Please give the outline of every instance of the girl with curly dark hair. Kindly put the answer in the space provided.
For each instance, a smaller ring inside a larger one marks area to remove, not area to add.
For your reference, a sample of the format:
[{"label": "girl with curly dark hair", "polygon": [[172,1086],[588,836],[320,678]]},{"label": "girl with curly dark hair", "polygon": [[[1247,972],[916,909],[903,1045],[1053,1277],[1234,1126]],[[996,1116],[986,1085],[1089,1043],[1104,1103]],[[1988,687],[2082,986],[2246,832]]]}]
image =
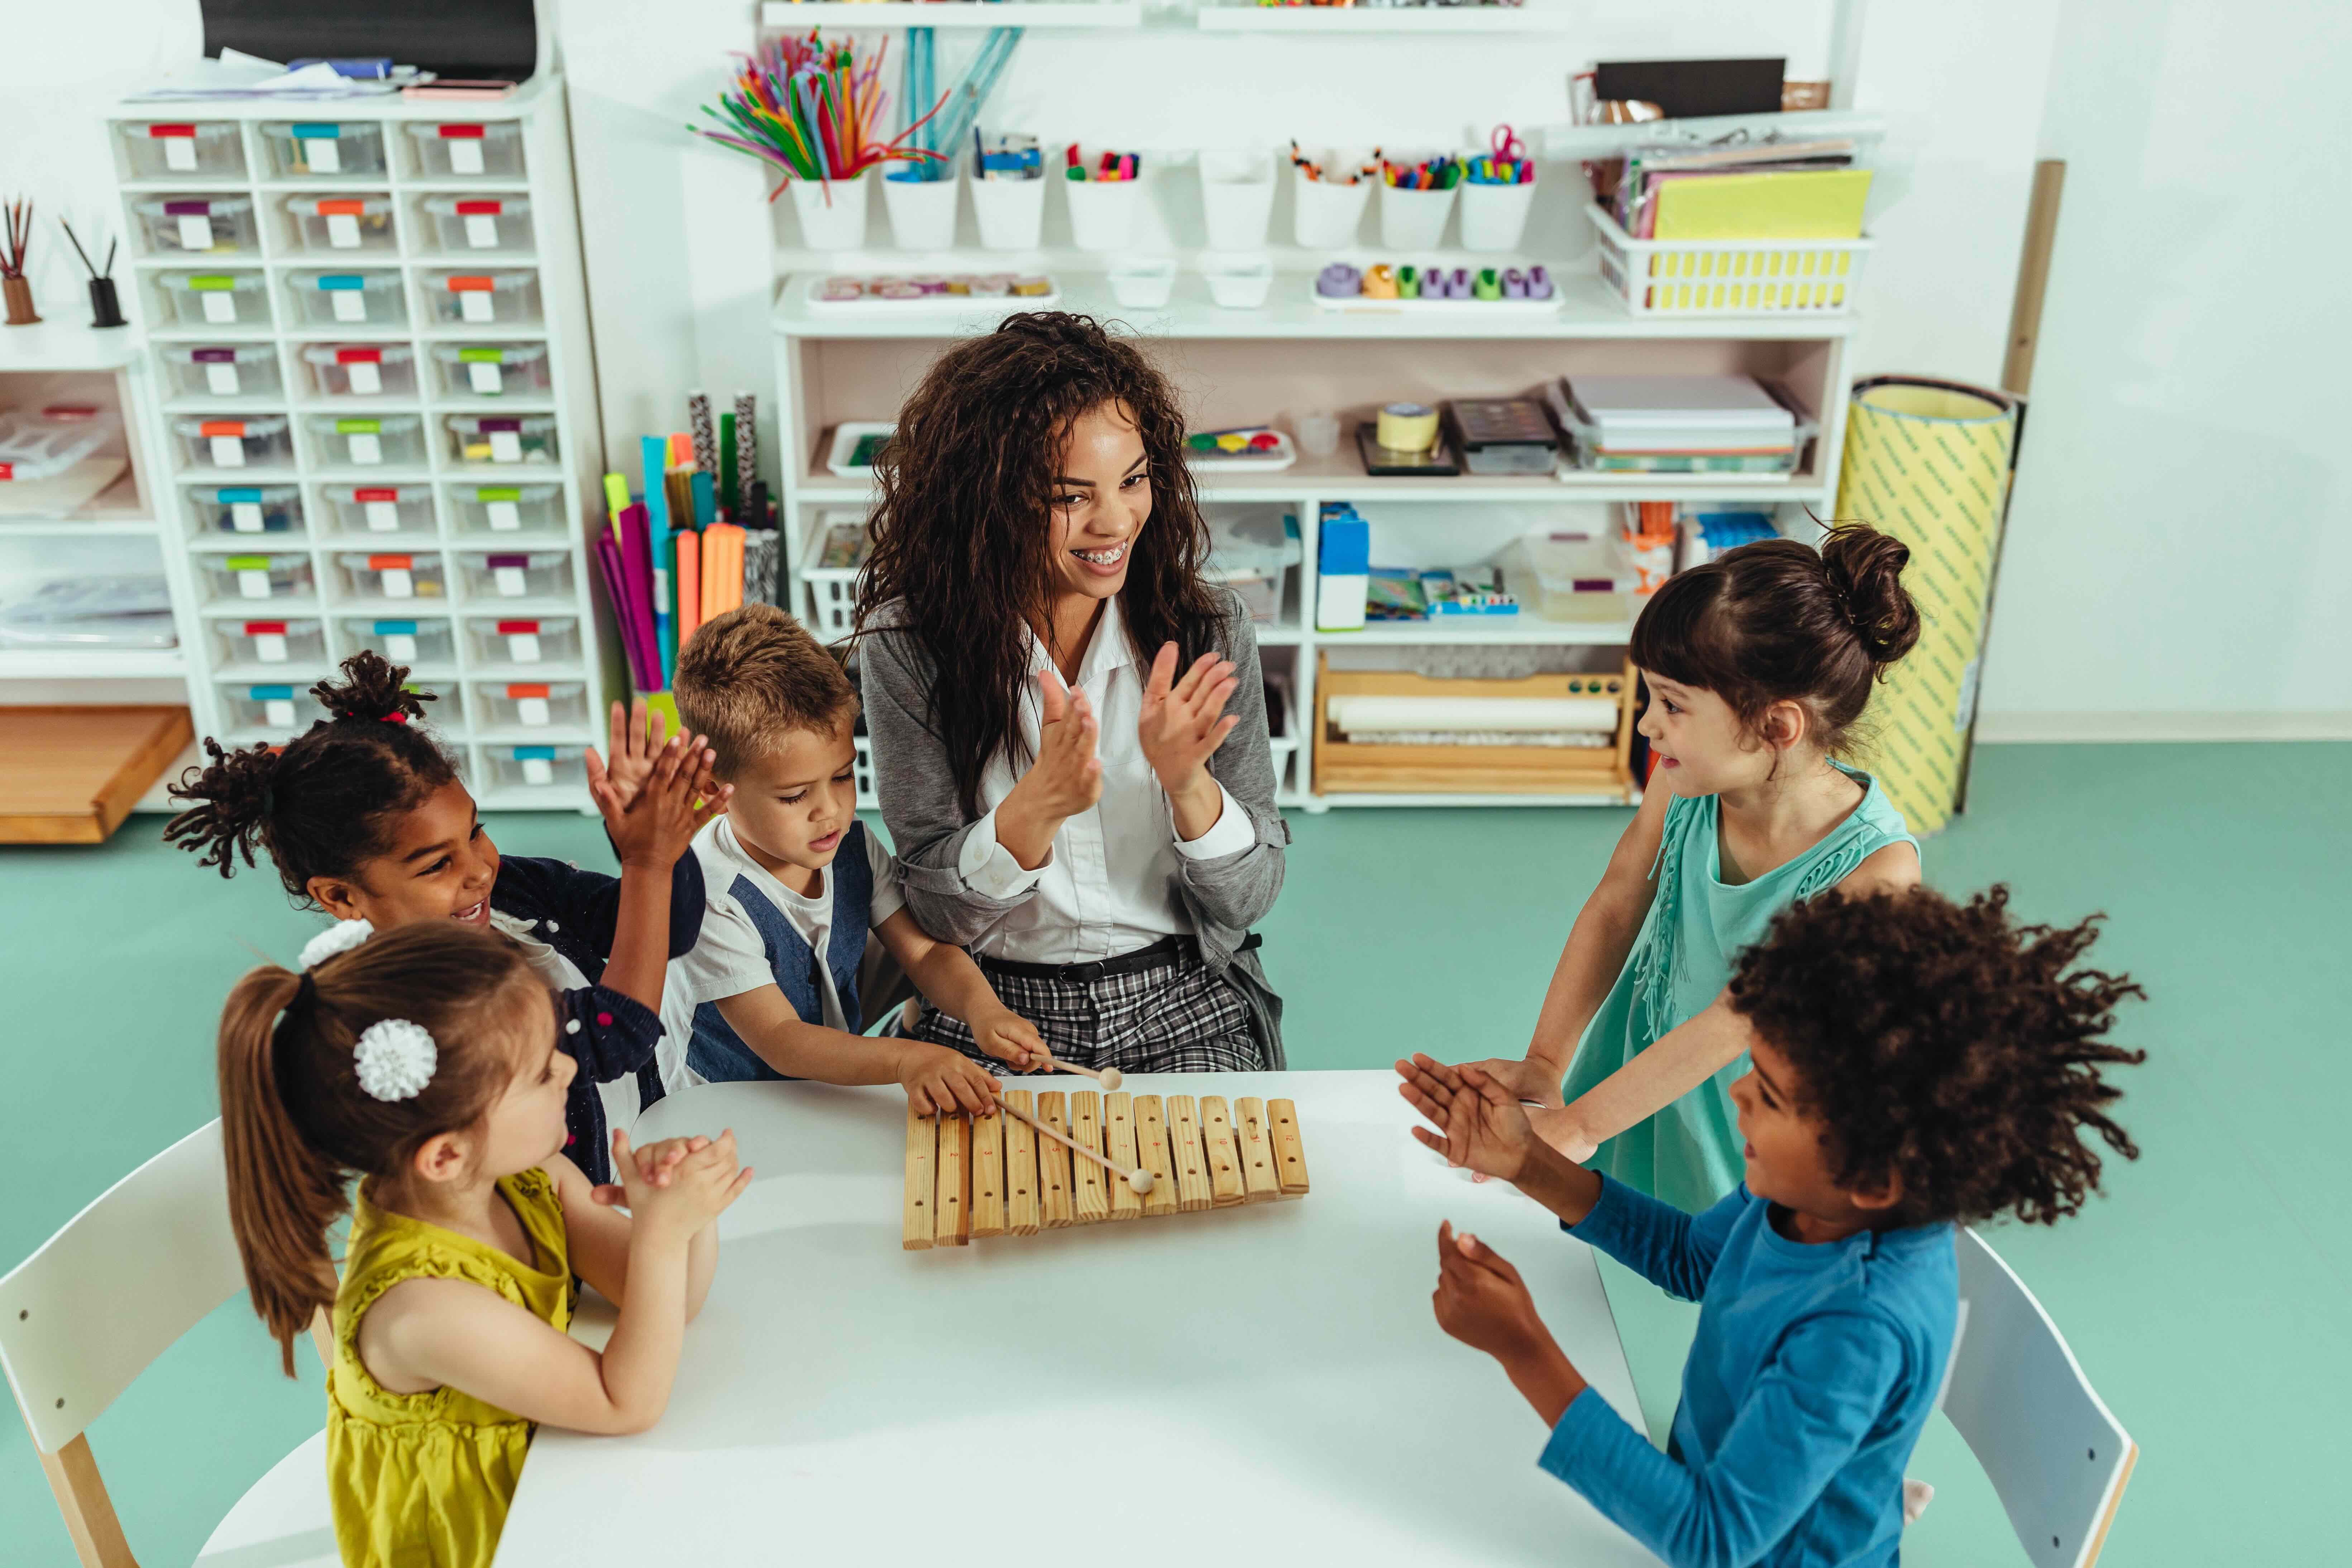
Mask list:
[{"label": "girl with curly dark hair", "polygon": [[640,710],[629,723],[614,705],[610,768],[591,748],[591,789],[624,869],[620,879],[551,859],[499,857],[451,757],[421,725],[432,695],[409,689],[407,670],[368,650],[310,691],[329,715],[280,749],[261,743],[230,752],[207,737],[208,765],[191,769],[169,792],[188,807],[166,825],[165,837],[226,877],[265,850],[292,900],[378,931],[434,920],[498,931],[518,943],[542,981],[562,993],[564,1047],[583,1068],[569,1091],[572,1156],[599,1182],[606,1178],[604,1091],[623,1121],[664,1092],[656,1059],[665,964],[694,948],[706,903],[698,862],[685,851],[696,829],[723,806],[731,790],[713,786],[702,739],[662,741]]},{"label": "girl with curly dark hair", "polygon": [[1553,1433],[1539,1462],[1669,1563],[1893,1563],[1905,1519],[1904,1466],[1937,1400],[1953,1345],[1958,1306],[1954,1226],[2005,1215],[2045,1225],[2077,1212],[2096,1188],[2103,1163],[2086,1132],[2127,1160],[2138,1151],[2109,1112],[2119,1093],[2101,1073],[2145,1057],[2105,1041],[2118,1003],[2143,994],[2128,977],[2076,965],[2095,938],[2095,918],[2064,929],[2014,921],[1999,886],[1962,905],[1924,889],[1848,898],[1842,890],[1787,908],[1738,962],[1727,1004],[1754,1066],[1735,1086],[1744,1184],[1702,1214],[1687,1214],[1573,1163],[1537,1135],[1512,1089],[1481,1068],[1400,1061],[1407,1098],[1444,1131],[1415,1135],[1473,1170],[1509,1181],[1558,1215],[1571,1233],[1702,1309],[1665,1456],[1593,1394],[1543,1325],[1517,1270],[1473,1237],[1441,1228],[1436,1314],[1446,1332],[1496,1356]]},{"label": "girl with curly dark hair", "polygon": [[1877,679],[1917,641],[1920,616],[1900,580],[1908,548],[1864,525],[1832,529],[1818,548],[1784,539],[1747,545],[1668,580],[1642,611],[1629,649],[1649,693],[1640,727],[1658,762],[1643,803],[1574,924],[1546,994],[1525,1059],[1493,1059],[1479,1065],[1543,1107],[1535,1123],[1554,1146],[1644,1191],[1690,1209],[1705,1208],[1738,1182],[1740,1160],[1729,1086],[1739,1074],[1740,1036],[1725,1005],[1731,965],[1780,910],[1833,886],[1857,891],[1908,889],[1919,880],[1918,849],[1900,813],[1870,777],[1840,761]]},{"label": "girl with curly dark hair", "polygon": [[[1036,1025],[1057,1058],[1128,1071],[1280,1068],[1279,1010],[1248,933],[1279,891],[1287,833],[1277,812],[1254,630],[1237,596],[1202,581],[1204,531],[1183,448],[1185,421],[1172,389],[1139,348],[1083,316],[1021,313],[940,356],[907,403],[876,467],[881,489],[858,605],[857,647],[881,808],[899,854],[907,899],[926,931],[969,948],[1007,1005]],[[923,1037],[973,1050],[963,1025],[927,1008],[918,1027]]]}]

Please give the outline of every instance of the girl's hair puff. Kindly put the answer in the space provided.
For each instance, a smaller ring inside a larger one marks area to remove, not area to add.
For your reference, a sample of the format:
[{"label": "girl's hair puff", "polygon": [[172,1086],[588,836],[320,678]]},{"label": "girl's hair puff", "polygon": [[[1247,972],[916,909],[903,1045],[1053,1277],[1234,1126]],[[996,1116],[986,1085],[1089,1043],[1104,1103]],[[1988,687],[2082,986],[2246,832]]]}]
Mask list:
[{"label": "girl's hair puff", "polygon": [[310,692],[330,713],[281,750],[262,743],[230,752],[208,736],[204,743],[209,762],[170,786],[171,796],[193,804],[166,825],[164,836],[228,878],[239,858],[252,867],[257,847],[268,852],[289,897],[305,903],[312,878],[342,877],[388,848],[390,820],[457,777],[454,760],[411,721],[422,718],[432,695],[407,689],[408,669],[367,650],[342,662],[340,680],[320,681]]},{"label": "girl's hair puff", "polygon": [[[320,1307],[332,1307],[338,1283],[327,1234],[348,1209],[348,1177],[396,1175],[431,1137],[477,1124],[509,1082],[514,1060],[509,1038],[532,990],[544,990],[513,943],[448,921],[425,921],[397,928],[300,973],[267,964],[244,975],[227,998],[218,1036],[217,1071],[231,1220],[255,1309],[281,1345],[286,1373],[292,1376],[292,1343]],[[411,1100],[381,1101],[361,1089],[352,1057],[360,1035],[387,1017],[413,1021],[433,1035],[438,1058],[429,1084]]]}]

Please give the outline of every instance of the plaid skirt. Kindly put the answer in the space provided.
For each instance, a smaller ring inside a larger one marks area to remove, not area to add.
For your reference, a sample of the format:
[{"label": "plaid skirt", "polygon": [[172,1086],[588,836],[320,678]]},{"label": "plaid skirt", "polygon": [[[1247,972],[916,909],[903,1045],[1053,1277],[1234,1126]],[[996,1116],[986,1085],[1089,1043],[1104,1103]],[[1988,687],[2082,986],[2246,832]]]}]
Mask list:
[{"label": "plaid skirt", "polygon": [[[1197,956],[1187,955],[1155,967],[1085,982],[1008,974],[982,966],[991,984],[1004,1005],[1035,1026],[1056,1058],[1074,1065],[1131,1073],[1268,1070],[1265,1058],[1252,1028],[1249,1010],[1234,988],[1212,974]],[[913,1035],[918,1038],[958,1049],[1003,1076],[1013,1074],[1008,1065],[982,1052],[966,1025],[941,1013],[926,1002]]]}]

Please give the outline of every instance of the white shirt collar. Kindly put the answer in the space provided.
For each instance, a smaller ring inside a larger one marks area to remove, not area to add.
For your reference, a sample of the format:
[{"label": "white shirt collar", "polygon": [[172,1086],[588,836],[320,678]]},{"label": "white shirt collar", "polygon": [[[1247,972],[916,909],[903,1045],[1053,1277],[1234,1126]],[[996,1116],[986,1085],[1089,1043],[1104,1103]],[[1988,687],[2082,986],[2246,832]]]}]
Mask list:
[{"label": "white shirt collar", "polygon": [[[1085,687],[1102,676],[1137,662],[1135,652],[1125,632],[1117,596],[1102,601],[1102,609],[1080,667],[1076,684]],[[1030,667],[1032,673],[1055,668],[1048,649],[1032,629]]]}]

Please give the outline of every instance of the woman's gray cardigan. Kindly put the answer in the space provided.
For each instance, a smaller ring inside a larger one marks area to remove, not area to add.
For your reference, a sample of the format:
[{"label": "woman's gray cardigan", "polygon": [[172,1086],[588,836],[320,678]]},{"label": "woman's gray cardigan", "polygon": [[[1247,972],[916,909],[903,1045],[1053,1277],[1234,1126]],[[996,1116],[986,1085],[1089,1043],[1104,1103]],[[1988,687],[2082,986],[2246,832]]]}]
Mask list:
[{"label": "woman's gray cardigan", "polygon": [[[936,939],[967,946],[1022,900],[996,900],[970,889],[958,871],[959,857],[974,821],[963,815],[943,744],[930,720],[932,662],[902,624],[903,608],[891,605],[876,617],[877,631],[860,641],[857,660],[879,804],[898,858],[905,896],[919,923]],[[1230,590],[1220,590],[1225,612],[1217,634],[1217,651],[1235,666],[1236,689],[1226,710],[1241,721],[1208,762],[1209,771],[1250,816],[1256,841],[1244,850],[1209,859],[1179,858],[1178,894],[1194,926],[1203,960],[1212,973],[1235,987],[1252,1015],[1253,1027],[1271,1069],[1286,1067],[1280,1034],[1281,999],[1270,989],[1256,952],[1237,951],[1251,927],[1269,911],[1281,887],[1289,832],[1275,804],[1276,787],[1255,629],[1245,606]]]}]

